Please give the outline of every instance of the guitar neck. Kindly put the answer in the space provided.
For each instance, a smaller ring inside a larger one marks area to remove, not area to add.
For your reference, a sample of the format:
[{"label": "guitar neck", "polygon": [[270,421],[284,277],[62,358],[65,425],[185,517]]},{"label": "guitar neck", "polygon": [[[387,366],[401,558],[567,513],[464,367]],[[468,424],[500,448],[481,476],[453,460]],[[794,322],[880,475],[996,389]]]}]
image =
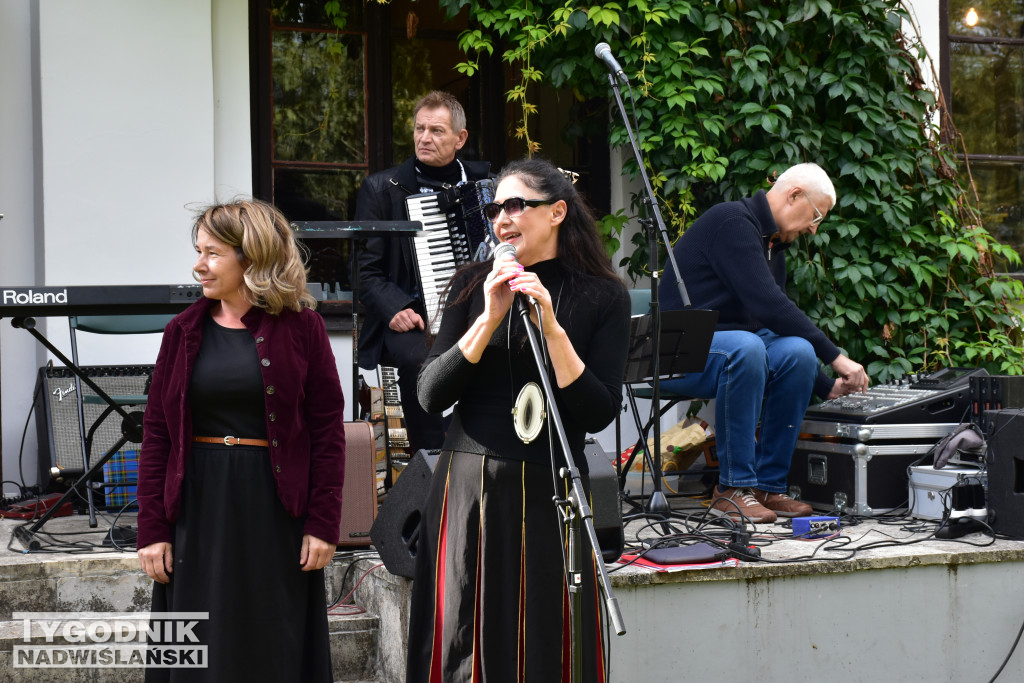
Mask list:
[{"label": "guitar neck", "polygon": [[404,417],[404,412],[402,411],[397,382],[397,370],[393,367],[381,366],[382,390],[383,390],[385,410],[389,417]]},{"label": "guitar neck", "polygon": [[393,367],[381,366],[381,376],[384,414],[386,418],[388,439],[388,445],[393,454],[408,455],[409,443],[406,427],[404,421],[404,414],[399,395],[397,381],[397,370]]}]

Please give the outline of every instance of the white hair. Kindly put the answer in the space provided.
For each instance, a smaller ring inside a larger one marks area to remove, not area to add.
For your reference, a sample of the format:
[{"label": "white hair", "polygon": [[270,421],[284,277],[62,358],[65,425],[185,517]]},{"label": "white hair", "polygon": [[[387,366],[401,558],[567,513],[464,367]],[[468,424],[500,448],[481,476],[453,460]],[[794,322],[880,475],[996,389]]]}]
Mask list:
[{"label": "white hair", "polygon": [[790,187],[797,186],[808,192],[827,196],[830,201],[830,208],[835,206],[837,199],[833,184],[826,172],[819,165],[812,163],[802,163],[793,166],[784,171],[777,179],[772,189],[782,191],[788,190]]}]

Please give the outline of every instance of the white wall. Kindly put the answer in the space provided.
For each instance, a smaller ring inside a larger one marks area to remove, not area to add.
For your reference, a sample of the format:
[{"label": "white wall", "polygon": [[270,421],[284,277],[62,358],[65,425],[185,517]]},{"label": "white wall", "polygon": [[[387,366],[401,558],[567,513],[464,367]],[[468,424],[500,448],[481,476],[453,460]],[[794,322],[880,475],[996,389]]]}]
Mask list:
[{"label": "white wall", "polygon": [[[32,35],[29,30],[31,15],[29,0],[10,0],[0,3],[0,213],[6,214],[0,224],[0,285],[29,284],[34,281],[34,235],[36,193],[34,187]],[[35,364],[35,341],[22,331],[12,329],[8,320],[0,320],[0,413],[3,417],[3,479],[18,479],[17,459],[21,425],[29,407]],[[36,458],[33,437],[26,468],[30,477],[34,477]],[[5,485],[2,490],[11,492]]]},{"label": "white wall", "polygon": [[214,0],[212,21],[213,31],[214,165],[216,202],[229,201],[239,196],[252,194],[249,55],[248,0]]},{"label": "white wall", "polygon": [[[939,75],[940,41],[940,15],[938,11],[938,2],[934,0],[907,0],[905,4],[918,31],[928,55],[928,59],[922,60],[922,73],[928,88],[935,92],[939,92],[939,84],[937,80]],[[909,28],[904,28],[908,34],[912,34],[913,30]]]},{"label": "white wall", "polygon": [[[4,248],[0,251],[0,284],[30,285],[157,284],[190,282],[194,254],[189,240],[192,208],[252,191],[249,129],[248,10],[247,0],[178,0],[174,2],[139,2],[132,0],[57,1],[4,0],[0,5],[0,66],[4,95],[0,100],[0,212],[8,214],[0,225]],[[0,325],[4,479],[17,479],[18,447],[38,368],[46,358],[28,334]],[[88,336],[79,345],[86,364],[147,364],[155,360],[160,335],[113,338]],[[67,353],[69,347],[66,321],[53,318],[38,322],[49,338]],[[36,450],[32,427],[26,446],[26,480],[32,484]]]}]

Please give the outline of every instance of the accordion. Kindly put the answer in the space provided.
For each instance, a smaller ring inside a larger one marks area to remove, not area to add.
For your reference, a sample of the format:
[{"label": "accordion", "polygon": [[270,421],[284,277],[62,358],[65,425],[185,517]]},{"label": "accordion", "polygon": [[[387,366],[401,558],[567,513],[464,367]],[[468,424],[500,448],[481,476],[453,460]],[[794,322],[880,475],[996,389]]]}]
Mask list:
[{"label": "accordion", "polygon": [[474,260],[481,261],[489,258],[496,241],[491,230],[491,225],[483,213],[483,206],[494,199],[494,187],[492,179],[464,182],[440,192],[415,194],[406,198],[409,220],[422,222],[423,230],[412,237],[414,258],[420,290],[427,318],[427,326],[431,334],[436,334],[440,324],[441,296],[451,277],[459,266]]}]

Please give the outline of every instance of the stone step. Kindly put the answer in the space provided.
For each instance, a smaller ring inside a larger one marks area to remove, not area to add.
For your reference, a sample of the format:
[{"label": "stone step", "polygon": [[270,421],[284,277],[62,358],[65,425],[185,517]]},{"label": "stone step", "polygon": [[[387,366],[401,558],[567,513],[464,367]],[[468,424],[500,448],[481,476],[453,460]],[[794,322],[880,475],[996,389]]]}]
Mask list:
[{"label": "stone step", "polygon": [[[55,620],[44,627],[38,622],[29,622],[27,639],[25,619],[0,621],[0,683],[137,683],[143,682],[144,674],[141,668],[91,666],[93,655],[84,649],[96,643],[83,635],[83,624],[100,622],[80,622],[74,619]],[[347,615],[330,614],[328,619],[331,645],[332,667],[337,681],[376,681],[379,641],[379,618],[375,615],[363,613]],[[136,625],[132,624],[129,629],[123,647],[120,661],[142,661],[145,645],[139,645],[141,636],[135,636]],[[38,665],[44,663],[68,664],[69,651],[85,658],[86,665],[51,667]],[[30,647],[59,649],[28,658],[25,653]],[[112,648],[103,654],[107,659],[101,661],[109,664],[115,656]],[[97,630],[108,643],[115,645],[105,632]],[[143,620],[146,613],[138,613]]]},{"label": "stone step", "polygon": [[13,612],[125,612],[148,611],[149,607],[152,583],[140,570],[135,556],[126,554],[80,555],[62,555],[53,559],[31,554],[6,557],[0,567],[0,620],[11,620]]},{"label": "stone step", "polygon": [[[153,582],[140,571],[135,553],[102,552],[77,554],[11,553],[0,555],[0,683],[9,681],[102,682],[142,681],[141,669],[87,668],[13,668],[12,652],[15,645],[24,644],[23,621],[12,616],[21,612],[42,612],[61,613],[65,616],[91,612],[148,613]],[[331,614],[329,620],[333,670],[337,681],[378,681],[381,655],[380,620],[376,613],[361,612],[352,614]],[[350,569],[351,560],[339,555],[325,572],[326,593],[333,599],[348,593],[367,565]],[[40,630],[31,638],[34,645],[43,636]],[[333,610],[337,612],[354,612],[350,606]]]}]

